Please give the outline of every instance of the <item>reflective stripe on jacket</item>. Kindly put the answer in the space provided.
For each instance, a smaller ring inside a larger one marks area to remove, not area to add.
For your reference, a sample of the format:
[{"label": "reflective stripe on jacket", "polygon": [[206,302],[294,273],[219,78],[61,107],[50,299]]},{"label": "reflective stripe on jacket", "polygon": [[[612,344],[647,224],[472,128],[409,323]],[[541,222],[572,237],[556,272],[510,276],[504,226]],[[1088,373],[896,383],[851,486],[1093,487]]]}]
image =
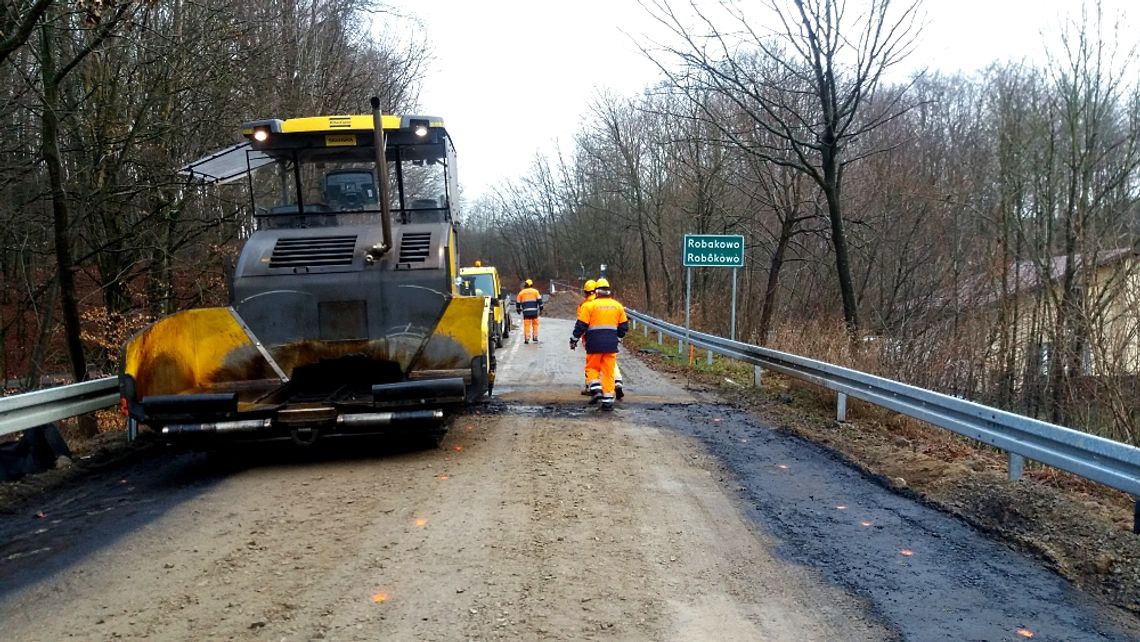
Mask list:
[{"label": "reflective stripe on jacket", "polygon": [[532,287],[527,287],[520,291],[516,298],[516,303],[518,311],[526,318],[534,318],[538,317],[541,305],[541,295],[538,290]]},{"label": "reflective stripe on jacket", "polygon": [[610,297],[600,296],[592,300],[585,302],[579,307],[578,316],[573,332],[575,338],[585,337],[587,353],[618,353],[618,339],[628,332],[628,318],[622,304]]}]

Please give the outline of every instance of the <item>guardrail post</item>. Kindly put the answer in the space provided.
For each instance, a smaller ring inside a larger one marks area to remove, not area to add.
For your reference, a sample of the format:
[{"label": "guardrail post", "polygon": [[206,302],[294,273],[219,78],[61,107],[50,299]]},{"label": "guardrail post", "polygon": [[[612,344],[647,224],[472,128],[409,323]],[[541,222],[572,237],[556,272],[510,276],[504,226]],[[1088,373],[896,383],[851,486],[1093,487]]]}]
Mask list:
[{"label": "guardrail post", "polygon": [[649,328],[648,325],[643,324],[642,327],[643,333],[643,337],[648,337]]},{"label": "guardrail post", "polygon": [[844,393],[837,393],[837,422],[846,422],[846,417],[847,395]]},{"label": "guardrail post", "polygon": [[760,387],[762,382],[763,368],[759,366],[754,366],[754,384],[756,387]]},{"label": "guardrail post", "polygon": [[683,337],[678,337],[678,352],[683,355],[685,346],[685,341]]},{"label": "guardrail post", "polygon": [[1013,452],[1008,452],[1008,479],[1012,481],[1017,481],[1021,479],[1024,468],[1024,457]]},{"label": "guardrail post", "polygon": [[657,332],[657,343],[660,345],[664,344],[663,343],[663,333],[660,329]]},{"label": "guardrail post", "polygon": [[711,365],[713,362],[713,353],[711,349],[707,351],[707,356],[706,360],[707,364]]}]

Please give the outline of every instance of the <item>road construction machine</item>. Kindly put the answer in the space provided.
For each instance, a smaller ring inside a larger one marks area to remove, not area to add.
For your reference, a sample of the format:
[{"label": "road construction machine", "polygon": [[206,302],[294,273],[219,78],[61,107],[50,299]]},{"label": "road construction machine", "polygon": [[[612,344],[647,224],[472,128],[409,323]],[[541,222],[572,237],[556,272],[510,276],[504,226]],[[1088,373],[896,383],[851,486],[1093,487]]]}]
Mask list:
[{"label": "road construction machine", "polygon": [[447,413],[491,392],[494,380],[494,345],[489,326],[489,299],[460,293],[456,220],[458,192],[454,146],[440,117],[381,115],[374,97],[372,114],[259,120],[243,125],[245,141],[186,166],[184,173],[204,182],[224,184],[243,180],[248,185],[253,226],[234,268],[228,307],[190,309],[162,318],[132,337],[123,349],[120,383],[123,406],[131,419],[175,441],[215,444],[221,440],[289,439],[308,445],[321,437],[411,429],[437,438],[443,434]]}]

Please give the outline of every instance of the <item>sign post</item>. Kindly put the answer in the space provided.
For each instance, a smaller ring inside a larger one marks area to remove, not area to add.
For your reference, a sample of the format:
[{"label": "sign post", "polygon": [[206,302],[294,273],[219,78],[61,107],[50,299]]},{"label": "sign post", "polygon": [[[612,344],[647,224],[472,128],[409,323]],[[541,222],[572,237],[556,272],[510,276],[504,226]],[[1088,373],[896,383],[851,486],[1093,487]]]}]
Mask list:
[{"label": "sign post", "polygon": [[733,270],[732,286],[731,307],[730,332],[730,339],[735,341],[736,315],[737,287],[737,277],[739,268],[734,267]]},{"label": "sign post", "polygon": [[736,279],[738,269],[744,265],[744,254],[745,244],[743,235],[724,235],[686,234],[683,238],[682,256],[683,266],[687,268],[686,301],[686,345],[689,341],[691,298],[691,271],[693,267],[733,267],[733,281],[731,307],[730,338],[735,340],[736,302]]}]

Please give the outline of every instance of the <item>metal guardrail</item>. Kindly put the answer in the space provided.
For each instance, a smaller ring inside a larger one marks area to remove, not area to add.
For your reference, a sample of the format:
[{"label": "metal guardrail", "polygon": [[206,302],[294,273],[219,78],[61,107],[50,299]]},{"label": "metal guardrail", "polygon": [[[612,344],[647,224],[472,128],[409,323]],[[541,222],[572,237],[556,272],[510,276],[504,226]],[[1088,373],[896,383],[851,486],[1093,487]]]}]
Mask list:
[{"label": "metal guardrail", "polygon": [[0,398],[0,435],[6,435],[50,422],[114,406],[119,402],[118,377],[107,377],[99,379]]},{"label": "metal guardrail", "polygon": [[[845,420],[846,396],[858,398],[996,447],[1009,453],[1009,478],[1019,479],[1026,458],[1073,473],[1140,498],[1140,448],[959,398],[843,367],[691,330],[649,316],[634,310],[626,310],[632,319],[643,324],[646,337],[650,328],[658,332],[658,343],[667,335],[676,338],[682,351],[684,343],[755,365],[757,385],[763,369],[770,369],[836,391],[838,419]],[[1134,532],[1140,533],[1140,502],[1138,498],[1134,515]]]}]

